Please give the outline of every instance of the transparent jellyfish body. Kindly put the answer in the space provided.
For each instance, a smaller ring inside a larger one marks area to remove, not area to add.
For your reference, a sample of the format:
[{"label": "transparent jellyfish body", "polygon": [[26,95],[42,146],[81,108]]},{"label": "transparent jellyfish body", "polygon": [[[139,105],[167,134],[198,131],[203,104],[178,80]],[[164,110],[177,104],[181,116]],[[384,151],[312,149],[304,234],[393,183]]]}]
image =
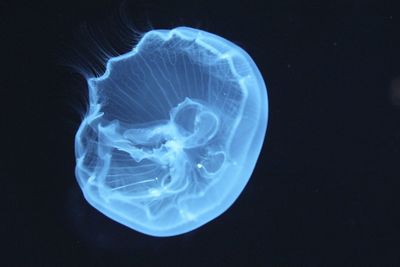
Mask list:
[{"label": "transparent jellyfish body", "polygon": [[76,177],[87,201],[106,216],[135,230],[153,236],[171,236],[181,234],[197,228],[220,215],[232,205],[244,188],[253,171],[261,149],[267,127],[268,107],[266,88],[262,77],[254,62],[246,52],[226,39],[201,30],[185,27],[179,27],[171,30],[153,30],[144,34],[137,45],[131,52],[110,59],[102,76],[88,79],[89,107],[75,137],[76,167]]}]

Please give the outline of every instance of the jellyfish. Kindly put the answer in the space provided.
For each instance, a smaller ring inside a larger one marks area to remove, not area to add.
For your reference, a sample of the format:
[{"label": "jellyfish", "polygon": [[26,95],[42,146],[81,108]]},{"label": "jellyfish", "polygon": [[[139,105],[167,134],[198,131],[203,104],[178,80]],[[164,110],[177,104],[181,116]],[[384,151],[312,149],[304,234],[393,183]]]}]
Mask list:
[{"label": "jellyfish", "polygon": [[85,198],[91,205],[108,217],[132,229],[145,234],[158,237],[179,235],[197,229],[225,212],[236,200],[249,180],[259,156],[266,132],[268,112],[268,103],[266,87],[259,70],[250,56],[242,49],[224,38],[202,30],[186,27],[180,27],[169,30],[152,30],[142,35],[134,50],[108,60],[104,74],[98,77],[89,77],[87,81],[89,96],[88,108],[75,137],[76,177]]}]

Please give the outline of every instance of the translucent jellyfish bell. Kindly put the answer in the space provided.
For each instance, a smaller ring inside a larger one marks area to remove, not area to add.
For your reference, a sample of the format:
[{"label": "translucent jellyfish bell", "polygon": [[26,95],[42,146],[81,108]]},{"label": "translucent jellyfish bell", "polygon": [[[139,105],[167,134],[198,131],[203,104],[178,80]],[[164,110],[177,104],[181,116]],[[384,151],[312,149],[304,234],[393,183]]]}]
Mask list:
[{"label": "translucent jellyfish bell", "polygon": [[211,33],[186,27],[181,27],[170,30],[153,30],[144,34],[135,48],[129,53],[110,59],[107,64],[106,72],[101,77],[88,79],[90,105],[77,133],[75,141],[77,179],[87,201],[97,209],[112,219],[140,232],[155,236],[169,236],[181,234],[195,229],[217,217],[232,205],[244,188],[252,173],[261,149],[266,130],[268,111],[266,88],[262,77],[254,62],[246,52],[231,42]]}]

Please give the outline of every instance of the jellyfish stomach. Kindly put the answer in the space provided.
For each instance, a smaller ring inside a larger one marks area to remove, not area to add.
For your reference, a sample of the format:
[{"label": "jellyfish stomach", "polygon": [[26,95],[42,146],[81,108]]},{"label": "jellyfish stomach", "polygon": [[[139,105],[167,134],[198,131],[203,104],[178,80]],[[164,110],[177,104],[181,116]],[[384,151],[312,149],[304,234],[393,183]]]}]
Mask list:
[{"label": "jellyfish stomach", "polygon": [[[157,123],[153,122],[147,127],[123,127],[117,123],[111,123],[106,126],[99,126],[99,133],[101,142],[106,154],[112,157],[117,153],[123,152],[129,159],[120,167],[118,160],[107,165],[105,172],[112,170],[125,179],[120,179],[118,187],[109,188],[106,198],[113,198],[124,199],[128,201],[145,200],[154,198],[161,199],[182,193],[196,180],[203,179],[209,180],[218,177],[221,171],[226,164],[226,150],[215,145],[222,142],[217,140],[220,123],[218,115],[209,107],[197,101],[187,98],[170,111],[170,120]],[[156,171],[147,170],[138,173],[132,172],[133,168],[138,169],[150,164]],[[108,174],[103,174],[105,184]],[[194,178],[194,173],[198,174]],[[127,190],[128,185],[130,190]]]}]

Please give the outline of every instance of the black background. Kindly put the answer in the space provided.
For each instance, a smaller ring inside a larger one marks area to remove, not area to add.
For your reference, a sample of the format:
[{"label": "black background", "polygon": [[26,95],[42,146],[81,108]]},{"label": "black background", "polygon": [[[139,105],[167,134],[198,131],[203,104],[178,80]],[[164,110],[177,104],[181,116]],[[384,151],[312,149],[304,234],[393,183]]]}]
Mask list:
[{"label": "black background", "polygon": [[[0,1],[0,27],[1,153],[0,170],[2,203],[1,222],[1,265],[102,266],[128,265],[133,266],[204,266],[335,265],[400,265],[400,224],[398,195],[400,190],[400,109],[393,104],[390,93],[391,83],[400,76],[400,7],[393,1],[216,1],[97,1]],[[267,83],[270,107],[268,130],[263,149],[255,170],[246,188],[232,207],[221,216],[201,228],[184,235],[168,238],[156,238],[143,235],[118,224],[99,213],[84,200],[74,176],[74,135],[80,121],[86,95],[85,79],[66,65],[72,62],[82,67],[86,53],[90,43],[85,33],[92,32],[95,39],[110,43],[119,54],[131,48],[121,40],[117,20],[121,9],[137,30],[144,31],[154,28],[171,28],[182,25],[197,27],[220,35],[240,45],[251,55],[259,67]]]}]

